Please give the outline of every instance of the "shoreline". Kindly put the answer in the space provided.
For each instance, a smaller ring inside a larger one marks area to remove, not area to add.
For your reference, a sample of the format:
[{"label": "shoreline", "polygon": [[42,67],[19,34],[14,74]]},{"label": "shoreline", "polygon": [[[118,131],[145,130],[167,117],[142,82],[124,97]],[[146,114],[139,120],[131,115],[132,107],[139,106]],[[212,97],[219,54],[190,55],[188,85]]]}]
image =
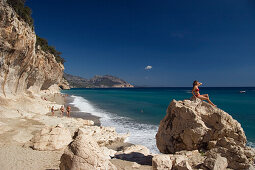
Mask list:
[{"label": "shoreline", "polygon": [[[53,128],[62,124],[62,127],[68,129],[70,133],[73,137],[79,128],[85,128],[88,134],[89,132],[96,141],[106,142],[99,147],[105,148],[103,154],[107,155],[109,151],[117,152],[134,144],[123,142],[127,135],[128,134],[120,134],[115,131],[115,128],[101,126],[99,118],[88,113],[80,112],[79,109],[72,104],[73,98],[69,96],[65,96],[58,91],[51,92],[49,91],[44,91],[39,94],[33,94],[20,96],[12,99],[5,99],[1,97],[0,98],[3,107],[0,108],[0,166],[3,170],[34,169],[59,169],[60,159],[64,152],[66,147],[61,149],[53,150],[38,150],[32,147],[34,146],[33,139],[36,134],[40,133],[44,128],[49,127]],[[123,159],[108,159],[120,169],[124,169],[132,166],[134,162],[122,160]],[[63,105],[70,105],[72,108],[71,113],[71,117],[61,116],[59,115],[60,111],[59,108]],[[50,110],[51,106],[55,106],[55,113],[52,117]],[[141,169],[151,169],[151,166],[141,165]],[[91,120],[95,121],[94,125],[91,124]]]},{"label": "shoreline", "polygon": [[[142,143],[131,143],[125,142],[129,134],[116,133],[114,126],[109,127],[93,124],[92,119],[93,119],[99,122],[100,117],[94,116],[89,113],[81,112],[73,103],[74,97],[70,96],[66,96],[58,91],[54,92],[43,92],[39,94],[27,95],[19,96],[19,98],[8,99],[0,98],[3,104],[3,110],[1,107],[0,128],[0,166],[3,170],[8,169],[59,169],[60,161],[63,154],[69,145],[60,149],[50,150],[38,150],[34,148],[34,141],[32,140],[36,134],[41,133],[46,128],[51,128],[53,129],[57,127],[70,132],[72,141],[78,133],[78,129],[83,129],[81,134],[88,135],[92,137],[101,149],[99,150],[101,155],[105,156],[105,161],[109,161],[118,169],[129,169],[152,170],[152,159],[156,156],[166,156],[160,153],[155,154],[151,152],[151,150]],[[66,108],[67,104],[72,107],[71,112],[71,117],[59,116],[59,109],[63,104]],[[51,116],[50,108],[54,106],[56,110],[54,116]],[[201,156],[201,155],[198,151],[194,151],[194,156],[196,156],[195,152]],[[188,152],[188,154],[193,154],[193,152]]]},{"label": "shoreline", "polygon": [[[67,106],[71,106],[71,108],[70,117],[77,118],[81,118],[85,120],[91,120],[93,121],[95,126],[101,126],[100,117],[96,116],[95,116],[89,113],[83,112],[77,107],[73,104],[74,99],[75,98],[69,95],[66,96],[64,96],[65,103],[64,105],[65,109]],[[65,94],[66,95],[65,93],[61,93],[61,94]],[[65,112],[64,113],[65,115]]]}]

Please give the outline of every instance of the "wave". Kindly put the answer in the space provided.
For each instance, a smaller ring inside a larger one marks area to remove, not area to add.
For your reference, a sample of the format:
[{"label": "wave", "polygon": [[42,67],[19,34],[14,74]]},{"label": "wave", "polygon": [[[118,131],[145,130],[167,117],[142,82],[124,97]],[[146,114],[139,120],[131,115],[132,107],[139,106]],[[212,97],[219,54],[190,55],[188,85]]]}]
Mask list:
[{"label": "wave", "polygon": [[248,146],[254,148],[255,148],[255,143],[253,142],[249,142],[248,140],[247,145]]},{"label": "wave", "polygon": [[[106,126],[115,127],[117,132],[120,133],[130,133],[130,135],[127,139],[126,142],[130,142],[130,143],[143,145],[150,149],[151,153],[159,153],[159,152],[156,146],[156,141],[155,136],[157,132],[158,128],[158,126],[149,124],[139,123],[132,119],[127,117],[123,117],[118,115],[115,113],[111,113],[96,107],[95,105],[84,98],[79,96],[77,96],[71,95],[74,99],[72,103],[75,107],[77,107],[80,111],[85,113],[89,113],[100,118],[100,121],[103,126]],[[253,148],[255,148],[255,143],[248,141],[246,146],[249,146]]]},{"label": "wave", "polygon": [[154,125],[135,122],[136,121],[130,118],[120,116],[115,113],[111,113],[96,107],[96,106],[84,98],[79,96],[76,96],[72,95],[73,99],[74,99],[72,103],[75,107],[77,107],[81,112],[88,113],[92,114],[92,115],[100,117],[100,121],[103,126],[106,126],[115,127],[117,132],[120,133],[125,133],[129,132],[131,134],[130,135],[125,142],[129,142],[134,144],[138,144],[146,146],[153,153],[159,153],[159,152],[156,146],[156,141],[155,136],[157,132],[158,128],[158,126]]}]

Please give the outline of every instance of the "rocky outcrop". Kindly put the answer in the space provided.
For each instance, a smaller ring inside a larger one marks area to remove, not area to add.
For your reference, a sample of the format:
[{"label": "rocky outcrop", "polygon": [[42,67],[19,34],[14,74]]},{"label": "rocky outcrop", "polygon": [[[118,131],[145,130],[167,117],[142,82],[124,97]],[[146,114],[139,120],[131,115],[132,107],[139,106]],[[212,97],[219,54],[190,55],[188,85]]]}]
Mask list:
[{"label": "rocky outcrop", "polygon": [[83,78],[78,76],[74,76],[66,73],[64,73],[64,77],[70,85],[71,88],[121,88],[134,87],[134,86],[123,80],[119,78],[112,76],[108,75],[100,76],[94,76],[93,78],[89,79]]},{"label": "rocky outcrop", "polygon": [[228,165],[227,160],[225,157],[220,156],[220,154],[213,154],[209,156],[205,159],[204,165],[208,168],[212,170],[226,170]]},{"label": "rocky outcrop", "polygon": [[6,96],[6,97],[25,93],[29,89],[36,92],[49,88],[52,84],[58,84],[62,81],[62,77],[64,66],[60,63],[58,63],[53,55],[49,53],[46,53],[39,48],[39,46],[36,50],[36,36],[34,31],[29,24],[20,19],[12,7],[9,6],[5,0],[0,0],[0,88],[0,96]]},{"label": "rocky outcrop", "polygon": [[92,136],[96,142],[97,142],[99,146],[106,146],[111,145],[111,144],[120,142],[120,143],[124,142],[124,140],[130,135],[128,134],[119,134],[116,132],[114,127],[108,127],[88,126],[84,126],[81,128],[79,128],[79,133],[83,133],[81,134]]},{"label": "rocky outcrop", "polygon": [[219,167],[217,162],[221,162],[221,168],[226,166],[225,161],[226,158],[228,168],[239,169],[244,169],[254,163],[254,150],[250,148],[246,147],[246,137],[240,124],[227,113],[220,109],[200,100],[195,100],[191,100],[177,101],[173,100],[168,107],[166,115],[160,124],[156,137],[157,146],[160,152],[168,154],[184,150],[192,151],[193,150],[199,150],[205,152],[205,155],[218,155],[207,159],[206,166],[210,168],[215,167]]},{"label": "rocky outcrop", "polygon": [[185,156],[181,155],[155,155],[152,160],[152,164],[153,170],[165,170],[167,169],[172,170],[170,169],[177,170],[192,170],[192,168],[189,163],[187,158]]},{"label": "rocky outcrop", "polygon": [[104,156],[103,152],[97,143],[94,139],[94,138],[81,132],[80,134],[78,131],[78,135],[73,142],[69,144],[61,158],[60,169],[63,170],[75,170],[79,169],[94,170],[113,170],[118,169]]},{"label": "rocky outcrop", "polygon": [[46,151],[47,150],[57,150],[65,148],[72,140],[71,134],[68,129],[67,129],[61,124],[60,124],[55,127],[46,127],[44,128],[31,139],[32,144],[33,142],[32,148],[36,150]]}]

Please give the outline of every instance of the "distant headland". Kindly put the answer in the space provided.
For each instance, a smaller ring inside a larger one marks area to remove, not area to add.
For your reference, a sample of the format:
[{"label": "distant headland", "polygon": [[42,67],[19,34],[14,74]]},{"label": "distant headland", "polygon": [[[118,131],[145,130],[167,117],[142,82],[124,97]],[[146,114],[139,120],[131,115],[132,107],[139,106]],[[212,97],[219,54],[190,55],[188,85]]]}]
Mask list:
[{"label": "distant headland", "polygon": [[68,83],[71,89],[72,88],[133,88],[134,86],[127,82],[119,78],[114,76],[108,75],[101,76],[97,75],[90,79],[82,78],[84,77],[75,76],[70,74],[64,73],[63,77]]}]

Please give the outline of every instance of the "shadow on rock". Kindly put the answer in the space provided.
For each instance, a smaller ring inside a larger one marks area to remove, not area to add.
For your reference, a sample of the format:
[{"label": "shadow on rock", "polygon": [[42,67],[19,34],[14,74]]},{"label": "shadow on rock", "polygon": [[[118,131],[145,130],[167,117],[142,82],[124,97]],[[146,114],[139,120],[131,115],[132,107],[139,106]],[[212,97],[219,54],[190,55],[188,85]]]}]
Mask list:
[{"label": "shadow on rock", "polygon": [[144,154],[137,152],[132,152],[130,153],[126,153],[128,154],[124,153],[115,155],[115,157],[114,158],[128,161],[135,162],[142,165],[150,165],[151,167],[152,163],[152,157],[154,156],[150,155],[145,156]]}]

